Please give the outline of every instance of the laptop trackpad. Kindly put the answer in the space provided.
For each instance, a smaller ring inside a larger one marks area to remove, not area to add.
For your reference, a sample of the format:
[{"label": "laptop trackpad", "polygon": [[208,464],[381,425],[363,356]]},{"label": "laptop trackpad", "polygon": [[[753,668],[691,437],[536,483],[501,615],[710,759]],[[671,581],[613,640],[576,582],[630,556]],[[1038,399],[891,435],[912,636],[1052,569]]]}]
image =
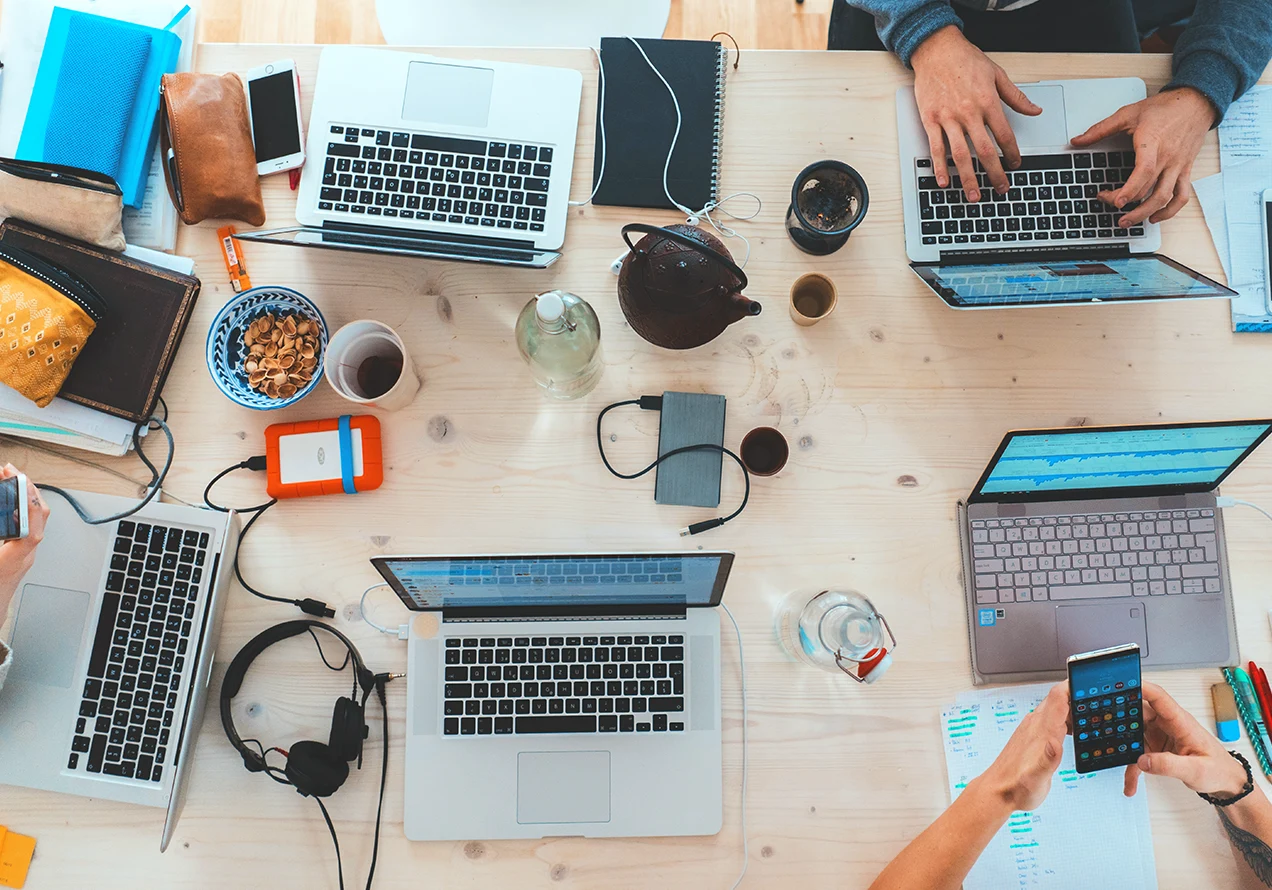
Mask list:
[{"label": "laptop trackpad", "polygon": [[1021,89],[1031,101],[1043,108],[1043,112],[1037,116],[1022,115],[1003,105],[1004,112],[1020,146],[1025,149],[1030,146],[1064,146],[1069,140],[1067,127],[1063,87],[1056,85],[1040,86],[1023,85]]},{"label": "laptop trackpad", "polygon": [[409,66],[402,116],[406,120],[429,122],[444,125],[483,128],[487,126],[494,79],[493,69],[462,65],[453,65],[419,62],[412,62]]},{"label": "laptop trackpad", "polygon": [[1075,654],[1127,643],[1138,643],[1143,655],[1148,655],[1145,619],[1145,606],[1140,602],[1129,602],[1066,606],[1057,607],[1057,627],[1059,654],[1062,659]]},{"label": "laptop trackpad", "polygon": [[606,751],[584,752],[523,752],[518,755],[518,823],[525,824],[608,822],[610,818],[610,753]]},{"label": "laptop trackpad", "polygon": [[15,654],[10,679],[17,681],[68,688],[72,685],[81,648],[80,643],[91,598],[87,593],[28,584],[24,587],[22,600],[16,617],[11,644]]}]

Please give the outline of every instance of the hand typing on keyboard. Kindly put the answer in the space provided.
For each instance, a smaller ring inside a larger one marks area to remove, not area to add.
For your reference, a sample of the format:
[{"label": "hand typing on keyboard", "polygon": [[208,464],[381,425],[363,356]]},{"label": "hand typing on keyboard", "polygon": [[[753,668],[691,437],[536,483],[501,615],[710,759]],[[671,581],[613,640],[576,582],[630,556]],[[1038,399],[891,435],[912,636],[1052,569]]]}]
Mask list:
[{"label": "hand typing on keyboard", "polygon": [[1100,192],[1099,198],[1121,210],[1136,201],[1141,202],[1118,218],[1117,226],[1124,228],[1140,225],[1144,220],[1155,223],[1172,218],[1191,198],[1191,168],[1208,132],[1216,121],[1216,110],[1201,93],[1188,86],[1161,93],[1120,109],[1072,140],[1073,146],[1084,147],[1115,134],[1125,132],[1133,138],[1136,161],[1133,173],[1119,189]]},{"label": "hand typing on keyboard", "polygon": [[[947,26],[926,39],[911,56],[911,63],[915,73],[915,95],[922,122],[929,139],[936,181],[944,189],[950,182],[945,145],[947,141],[968,201],[979,202],[981,195],[967,142],[970,138],[991,185],[999,194],[1006,193],[1010,185],[1003,167],[1014,169],[1020,165],[1020,154],[1015,137],[1001,106],[1000,100],[1021,114],[1038,115],[1043,110],[1031,101],[1015,85],[1003,69],[967,40],[955,26]],[[1003,152],[1001,161],[994,140]]]}]

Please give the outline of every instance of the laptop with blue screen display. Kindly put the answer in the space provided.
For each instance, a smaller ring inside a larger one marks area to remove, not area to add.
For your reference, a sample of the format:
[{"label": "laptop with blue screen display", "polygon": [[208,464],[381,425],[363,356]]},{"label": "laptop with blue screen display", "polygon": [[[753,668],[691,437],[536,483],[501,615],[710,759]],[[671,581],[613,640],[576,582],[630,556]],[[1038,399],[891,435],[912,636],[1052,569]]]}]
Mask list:
[{"label": "laptop with blue screen display", "polygon": [[1064,677],[1067,656],[1132,641],[1140,646],[1144,667],[1163,669],[1222,666],[1237,663],[1238,653],[1222,518],[1216,504],[1217,486],[1272,432],[1272,419],[1008,432],[959,514],[973,674],[976,684]]},{"label": "laptop with blue screen display", "polygon": [[404,828],[411,840],[698,835],[717,834],[723,819],[719,619],[716,613],[735,555],[727,552],[379,557],[371,562],[410,610],[434,613],[438,621],[413,621],[409,649]]}]

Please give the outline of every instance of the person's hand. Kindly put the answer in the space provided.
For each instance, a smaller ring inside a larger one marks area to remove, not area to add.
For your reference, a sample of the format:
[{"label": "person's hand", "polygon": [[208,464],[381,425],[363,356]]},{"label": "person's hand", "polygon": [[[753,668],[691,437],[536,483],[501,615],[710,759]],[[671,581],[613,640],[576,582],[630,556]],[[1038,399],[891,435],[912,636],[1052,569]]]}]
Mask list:
[{"label": "person's hand", "polygon": [[[29,483],[27,495],[30,500],[28,507],[28,520],[29,534],[25,538],[7,541],[0,545],[0,624],[4,623],[10,602],[21,580],[34,564],[36,549],[43,538],[45,526],[49,511],[34,483]],[[11,464],[6,464],[0,471],[0,479],[7,479],[18,475],[18,470]]]},{"label": "person's hand", "polygon": [[1033,810],[1042,803],[1050,789],[1053,775],[1060,765],[1066,733],[1068,712],[1068,683],[1058,683],[1034,711],[1023,719],[994,763],[980,777],[1016,811]]},{"label": "person's hand", "polygon": [[1215,109],[1201,93],[1189,86],[1161,93],[1122,108],[1072,140],[1074,147],[1085,147],[1117,133],[1125,132],[1131,135],[1135,154],[1134,172],[1119,190],[1099,192],[1099,197],[1119,210],[1136,201],[1141,203],[1118,218],[1117,227],[1126,229],[1147,220],[1154,223],[1173,217],[1190,199],[1192,192],[1190,177],[1192,165],[1216,117]]},{"label": "person's hand", "polygon": [[911,64],[915,72],[915,95],[921,119],[929,140],[935,178],[942,188],[948,187],[950,181],[946,155],[946,139],[968,201],[980,201],[980,190],[967,143],[969,138],[991,183],[999,193],[1006,193],[1010,184],[994,144],[995,139],[1010,170],[1020,166],[1020,151],[999,99],[1021,114],[1038,115],[1042,111],[1010,79],[1006,72],[966,39],[958,28],[951,25],[939,30],[926,39],[911,56]]},{"label": "person's hand", "polygon": [[1136,792],[1140,773],[1172,777],[1181,780],[1191,791],[1225,797],[1236,796],[1244,786],[1246,779],[1244,767],[1228,754],[1222,743],[1160,687],[1150,682],[1142,685],[1146,753],[1140,756],[1136,764],[1126,767],[1124,793],[1129,797]]}]

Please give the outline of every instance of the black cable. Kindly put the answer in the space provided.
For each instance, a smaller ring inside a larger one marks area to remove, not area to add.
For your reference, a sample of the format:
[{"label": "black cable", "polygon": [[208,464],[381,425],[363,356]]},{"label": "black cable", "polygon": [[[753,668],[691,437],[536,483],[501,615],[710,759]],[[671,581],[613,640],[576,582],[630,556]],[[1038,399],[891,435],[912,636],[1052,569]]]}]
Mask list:
[{"label": "black cable", "polygon": [[[317,617],[332,618],[336,613],[324,602],[312,598],[296,599],[266,594],[250,585],[245,579],[240,568],[239,558],[244,540],[252,527],[263,514],[278,502],[276,498],[266,502],[236,511],[242,514],[253,514],[239,532],[233,564],[234,574],[240,585],[250,594],[268,601],[296,605],[302,612]],[[210,509],[220,512],[229,512],[231,508],[216,503],[211,500],[211,492],[216,483],[231,473],[241,469],[260,471],[266,469],[266,460],[264,456],[256,456],[220,471],[207,485],[203,494],[204,503]]]},{"label": "black cable", "polygon": [[315,796],[314,799],[318,804],[323,815],[332,838],[337,859],[339,886],[340,890],[344,890],[342,863],[339,844],[335,829],[331,819],[325,806],[320,798]]},{"label": "black cable", "polygon": [[[172,465],[175,449],[175,439],[165,421],[153,416],[135,425],[132,435],[133,448],[142,462],[151,473],[151,479],[147,486],[147,493],[135,506],[114,515],[102,518],[92,518],[74,497],[60,487],[41,483],[37,483],[36,487],[42,491],[47,491],[58,495],[68,502],[83,522],[89,525],[102,525],[122,520],[139,512],[157,497]],[[158,469],[145,453],[141,440],[140,431],[147,427],[154,429],[160,429],[164,432],[168,445],[167,454],[162,470]]]},{"label": "black cable", "polygon": [[[383,750],[381,782],[377,812],[373,846],[373,854],[367,878],[366,890],[371,890],[372,882],[378,857],[378,851],[384,796],[387,779],[387,768],[389,756],[389,723],[387,713],[387,704],[385,686],[391,677],[385,674],[378,674],[375,678],[375,686],[376,692],[382,706],[383,722]],[[364,696],[364,714],[366,696]]]},{"label": "black cable", "polygon": [[681,536],[695,535],[720,526],[739,516],[749,502],[750,484],[750,473],[738,455],[723,446],[712,443],[702,443],[673,449],[661,455],[643,469],[629,474],[621,473],[610,464],[604,452],[602,430],[602,422],[607,413],[615,408],[630,405],[638,405],[644,410],[661,410],[662,396],[643,396],[638,399],[621,401],[607,406],[598,414],[596,431],[598,450],[605,466],[610,473],[619,478],[630,480],[646,475],[667,459],[680,454],[697,451],[717,451],[732,458],[742,470],[745,485],[743,498],[736,510],[726,516],[691,524],[680,532]]}]

